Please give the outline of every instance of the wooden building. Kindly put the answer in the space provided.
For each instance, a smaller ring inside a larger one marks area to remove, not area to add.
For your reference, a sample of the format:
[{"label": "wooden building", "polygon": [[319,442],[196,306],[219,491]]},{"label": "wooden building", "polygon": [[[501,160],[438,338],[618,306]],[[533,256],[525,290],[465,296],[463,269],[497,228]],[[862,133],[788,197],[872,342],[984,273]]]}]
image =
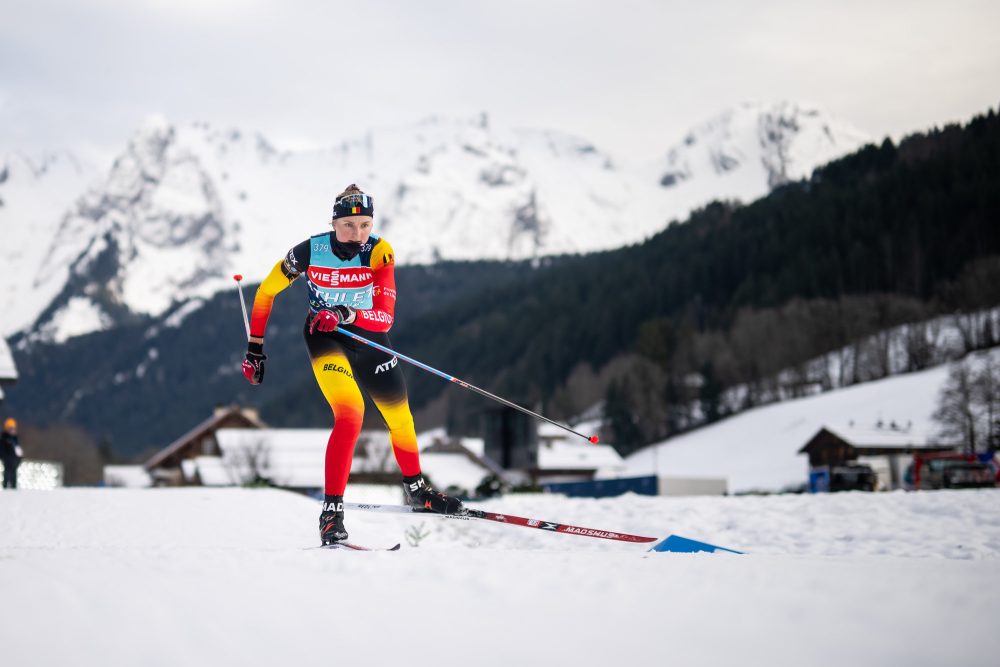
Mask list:
[{"label": "wooden building", "polygon": [[892,424],[879,425],[872,429],[824,425],[797,453],[808,455],[810,471],[828,470],[854,463],[863,463],[871,466],[878,476],[879,489],[886,490],[902,488],[904,468],[911,463],[914,454],[954,451],[960,444],[935,440],[932,435]]},{"label": "wooden building", "polygon": [[155,486],[176,486],[201,483],[196,479],[195,459],[206,456],[218,457],[222,454],[215,433],[221,429],[261,429],[267,426],[261,421],[255,409],[247,408],[232,405],[217,407],[211,416],[185,433],[151,457],[144,465]]}]

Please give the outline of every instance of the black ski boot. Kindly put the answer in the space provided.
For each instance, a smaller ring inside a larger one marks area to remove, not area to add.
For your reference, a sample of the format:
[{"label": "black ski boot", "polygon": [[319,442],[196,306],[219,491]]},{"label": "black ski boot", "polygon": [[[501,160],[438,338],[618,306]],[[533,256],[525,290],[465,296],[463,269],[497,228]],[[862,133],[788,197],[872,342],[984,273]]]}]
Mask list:
[{"label": "black ski boot", "polygon": [[413,508],[423,511],[452,515],[465,515],[469,512],[458,499],[448,496],[443,493],[435,491],[427,485],[421,475],[410,477],[404,477],[403,485],[407,503]]},{"label": "black ski boot", "polygon": [[349,537],[344,524],[344,509],[342,496],[325,496],[323,507],[319,520],[319,528],[322,545],[328,545],[344,541]]}]

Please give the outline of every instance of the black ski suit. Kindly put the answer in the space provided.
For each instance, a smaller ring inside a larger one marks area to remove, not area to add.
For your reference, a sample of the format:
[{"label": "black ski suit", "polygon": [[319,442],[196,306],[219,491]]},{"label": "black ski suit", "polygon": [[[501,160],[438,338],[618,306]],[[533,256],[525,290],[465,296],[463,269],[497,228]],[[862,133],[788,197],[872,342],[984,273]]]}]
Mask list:
[{"label": "black ski suit", "polygon": [[4,471],[3,476],[3,488],[17,489],[17,469],[21,461],[19,454],[18,439],[16,435],[4,431],[0,437],[0,462],[2,462]]}]

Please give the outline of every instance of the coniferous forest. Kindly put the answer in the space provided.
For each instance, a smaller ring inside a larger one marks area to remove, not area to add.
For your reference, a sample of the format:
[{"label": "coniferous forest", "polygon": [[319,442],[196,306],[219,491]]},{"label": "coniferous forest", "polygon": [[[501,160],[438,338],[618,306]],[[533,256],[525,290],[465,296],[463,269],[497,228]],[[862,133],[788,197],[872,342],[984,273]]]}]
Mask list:
[{"label": "coniferous forest", "polygon": [[[788,184],[754,203],[715,202],[641,244],[608,252],[516,263],[468,262],[397,268],[399,303],[392,338],[397,350],[554,418],[571,418],[602,404],[607,438],[623,452],[780,395],[877,378],[891,371],[878,353],[859,355],[838,379],[794,372],[807,361],[897,325],[1000,306],[1000,119],[993,110],[968,122],[870,146],[817,170],[809,180]],[[329,425],[329,409],[314,384],[301,339],[304,299],[297,284],[277,299],[266,346],[269,362],[265,385],[249,388],[238,371],[245,340],[236,294],[219,294],[174,328],[163,319],[146,320],[71,340],[60,346],[36,344],[15,350],[23,377],[8,403],[28,420],[67,422],[81,426],[118,458],[129,458],[165,444],[207,416],[215,403],[240,402],[260,406],[264,419],[275,426]],[[408,387],[419,428],[446,422],[454,431],[476,432],[485,401],[422,371],[407,368]],[[1000,345],[1000,330],[969,325],[967,348]],[[908,371],[939,362],[932,351],[913,344]],[[148,404],[154,396],[172,406],[169,414],[160,414]],[[725,390],[738,385],[745,388],[735,403]],[[72,369],[72,381],[60,381]]]}]

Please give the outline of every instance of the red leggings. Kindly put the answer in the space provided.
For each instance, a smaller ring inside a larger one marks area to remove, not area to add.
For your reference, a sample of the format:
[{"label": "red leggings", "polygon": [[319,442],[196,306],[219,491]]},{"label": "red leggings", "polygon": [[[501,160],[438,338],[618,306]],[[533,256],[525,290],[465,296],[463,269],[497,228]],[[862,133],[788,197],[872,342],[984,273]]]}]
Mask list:
[{"label": "red leggings", "polygon": [[[408,404],[404,379],[397,358],[335,332],[309,334],[306,328],[305,337],[314,374],[333,412],[334,426],[327,445],[325,465],[325,494],[339,496],[344,494],[350,472],[354,450],[362,424],[364,412],[363,390],[371,397],[388,428],[394,456],[404,476],[420,475],[420,465],[413,420]],[[348,328],[386,347],[392,346],[387,334]]]}]

